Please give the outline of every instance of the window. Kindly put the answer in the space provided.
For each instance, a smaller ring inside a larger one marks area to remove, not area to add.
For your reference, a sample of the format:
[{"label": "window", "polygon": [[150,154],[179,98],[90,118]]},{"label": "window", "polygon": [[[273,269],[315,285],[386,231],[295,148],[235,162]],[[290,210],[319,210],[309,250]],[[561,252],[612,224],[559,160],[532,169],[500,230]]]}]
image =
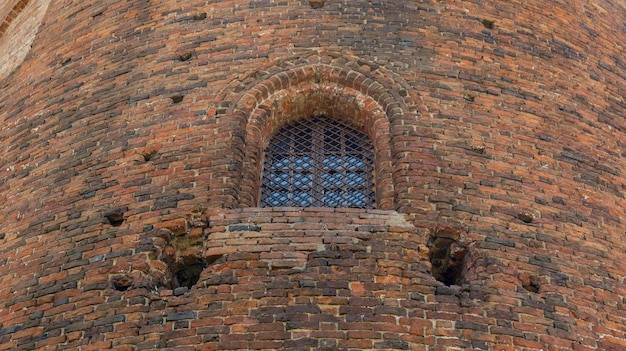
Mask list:
[{"label": "window", "polygon": [[266,150],[261,191],[261,207],[287,206],[292,207],[331,207],[374,208],[373,174],[373,148],[369,139],[365,134],[346,124],[326,117],[315,117],[317,118],[299,120],[284,127],[272,138]]}]

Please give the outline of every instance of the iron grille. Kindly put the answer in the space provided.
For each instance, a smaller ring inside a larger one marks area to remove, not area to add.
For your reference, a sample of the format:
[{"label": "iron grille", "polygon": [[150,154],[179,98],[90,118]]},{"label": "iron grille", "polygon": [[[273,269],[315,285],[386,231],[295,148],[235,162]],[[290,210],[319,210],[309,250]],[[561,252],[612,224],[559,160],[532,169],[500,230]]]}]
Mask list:
[{"label": "iron grille", "polygon": [[312,119],[299,120],[284,127],[272,138],[265,154],[264,170],[262,175],[261,202],[262,207],[286,206],[291,207],[329,207],[374,208],[373,171],[373,148],[368,136],[344,123],[324,117],[317,117]]}]

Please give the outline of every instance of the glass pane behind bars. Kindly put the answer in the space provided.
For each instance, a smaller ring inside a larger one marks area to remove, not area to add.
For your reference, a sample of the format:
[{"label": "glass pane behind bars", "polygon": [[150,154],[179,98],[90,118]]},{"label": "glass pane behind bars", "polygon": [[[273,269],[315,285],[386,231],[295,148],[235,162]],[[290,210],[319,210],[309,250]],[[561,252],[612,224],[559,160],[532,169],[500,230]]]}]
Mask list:
[{"label": "glass pane behind bars", "polygon": [[266,207],[286,206],[291,207],[329,207],[374,208],[374,196],[372,175],[373,149],[368,137],[361,132],[346,124],[324,117],[317,118],[300,120],[283,127],[271,140],[265,154],[264,170],[262,175],[261,206]]}]

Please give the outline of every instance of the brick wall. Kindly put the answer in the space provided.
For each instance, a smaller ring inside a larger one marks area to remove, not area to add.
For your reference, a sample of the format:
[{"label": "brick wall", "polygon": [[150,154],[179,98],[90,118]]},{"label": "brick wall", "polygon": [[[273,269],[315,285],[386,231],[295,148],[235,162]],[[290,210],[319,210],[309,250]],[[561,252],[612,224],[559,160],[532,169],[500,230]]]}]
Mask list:
[{"label": "brick wall", "polygon": [[[626,63],[624,59],[626,7],[615,1],[519,1],[497,2],[453,1],[327,1],[316,10],[306,1],[139,1],[121,2],[81,1],[49,2],[31,0],[0,38],[0,46],[18,42],[6,38],[27,38],[11,28],[28,28],[35,37],[23,63],[9,69],[0,78],[0,350],[134,350],[168,348],[180,350],[288,349],[493,350],[620,350],[626,348],[625,220]],[[318,112],[350,121],[364,130],[376,146],[377,211],[278,208],[256,209],[262,149],[273,132],[290,120]],[[31,16],[24,16],[31,6],[42,19],[38,32]],[[0,65],[15,61],[2,50]],[[17,26],[22,17],[33,23]]]}]

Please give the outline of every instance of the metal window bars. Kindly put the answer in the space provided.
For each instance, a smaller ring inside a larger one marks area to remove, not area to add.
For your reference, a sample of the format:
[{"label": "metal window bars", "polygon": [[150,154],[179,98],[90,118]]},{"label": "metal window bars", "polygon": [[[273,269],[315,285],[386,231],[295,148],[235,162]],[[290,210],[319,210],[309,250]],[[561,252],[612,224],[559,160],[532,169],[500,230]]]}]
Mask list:
[{"label": "metal window bars", "polygon": [[342,122],[325,117],[314,117],[316,118],[298,120],[282,128],[271,140],[265,154],[264,169],[262,175],[261,198],[260,207],[325,207],[374,208],[373,165],[373,147],[368,137],[358,130]]}]

